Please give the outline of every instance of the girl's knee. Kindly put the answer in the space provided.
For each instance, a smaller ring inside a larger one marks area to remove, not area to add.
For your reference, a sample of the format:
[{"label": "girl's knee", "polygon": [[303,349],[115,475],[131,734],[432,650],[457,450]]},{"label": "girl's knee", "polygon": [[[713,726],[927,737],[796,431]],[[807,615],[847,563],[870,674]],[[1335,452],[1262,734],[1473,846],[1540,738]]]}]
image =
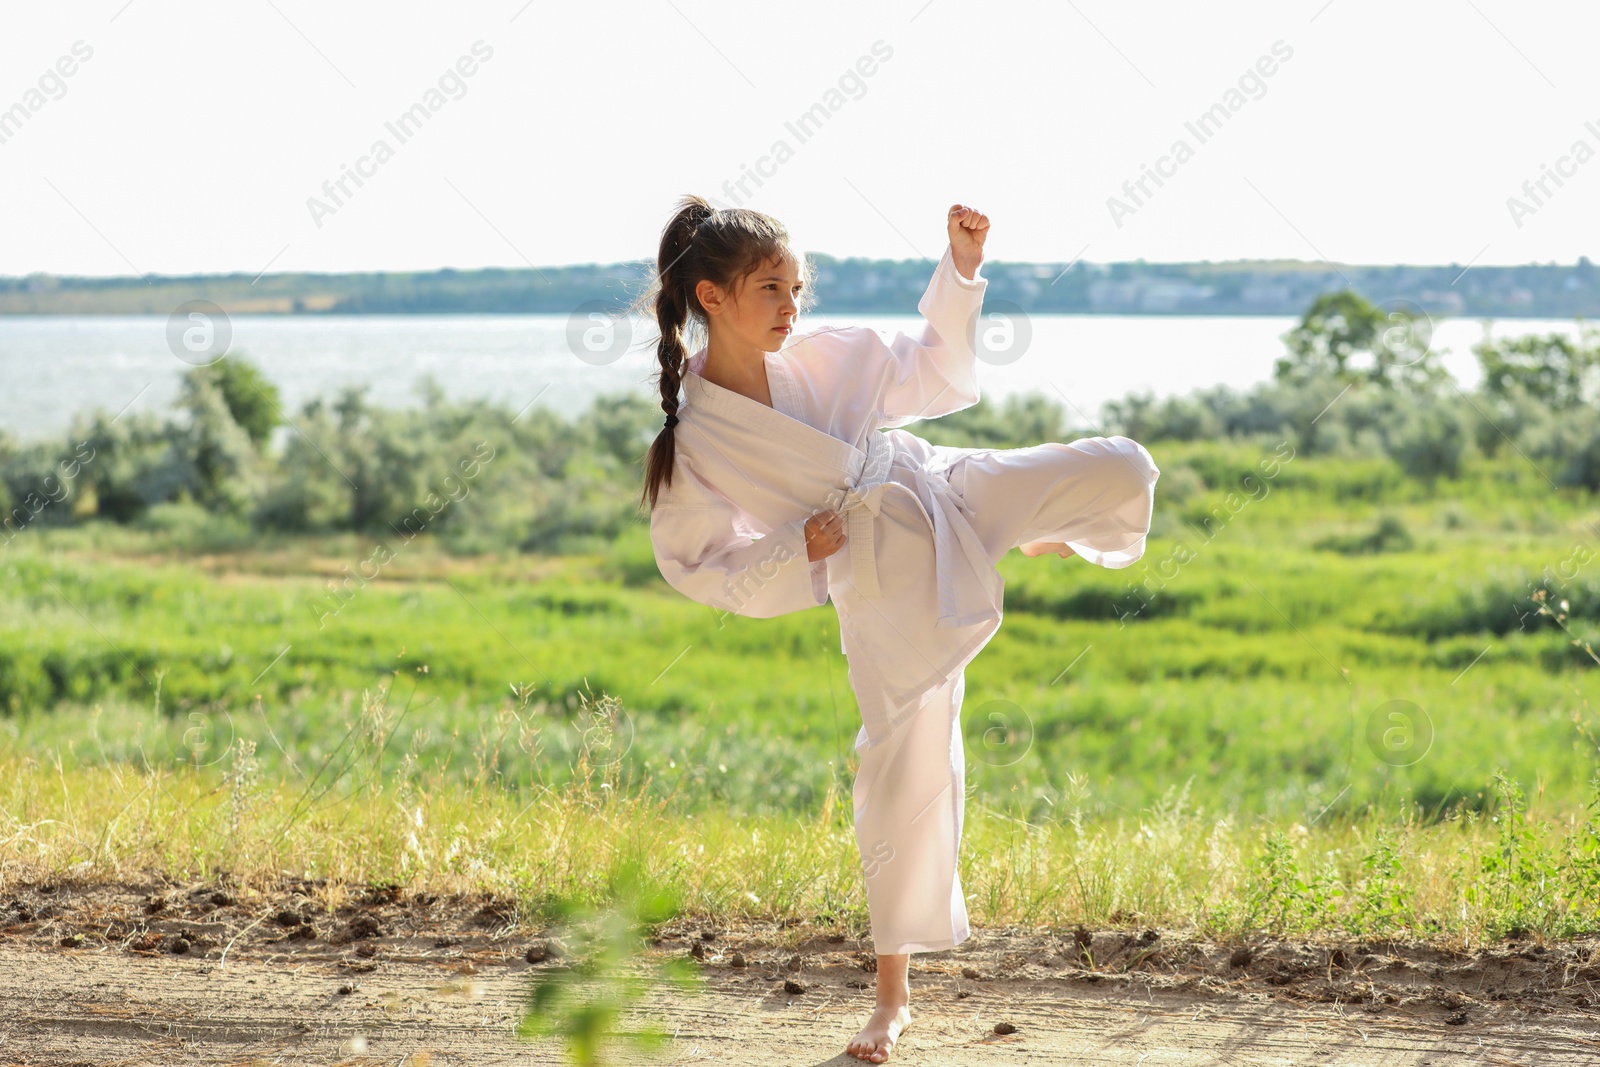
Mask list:
[{"label": "girl's knee", "polygon": [[1120,442],[1125,442],[1125,446],[1129,452],[1147,466],[1152,474],[1159,475],[1159,470],[1152,455],[1145,446],[1138,442],[1126,437],[1119,437]]},{"label": "girl's knee", "polygon": [[1145,491],[1154,486],[1160,475],[1160,471],[1149,451],[1141,443],[1120,434],[1102,438],[1112,449],[1102,456],[1102,462],[1110,468],[1128,477],[1134,490]]}]

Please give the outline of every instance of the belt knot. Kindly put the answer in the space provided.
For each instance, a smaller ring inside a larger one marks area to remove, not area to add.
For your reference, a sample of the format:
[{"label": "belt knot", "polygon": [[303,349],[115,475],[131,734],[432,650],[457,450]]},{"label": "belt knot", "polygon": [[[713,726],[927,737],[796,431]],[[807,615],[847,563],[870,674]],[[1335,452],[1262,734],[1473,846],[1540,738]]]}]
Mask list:
[{"label": "belt knot", "polygon": [[871,599],[881,595],[876,559],[873,519],[881,512],[883,496],[892,487],[904,490],[917,502],[919,510],[924,510],[914,492],[907,487],[888,480],[893,457],[893,445],[887,435],[873,430],[868,436],[869,441],[861,471],[847,491],[838,510],[847,523],[846,532],[850,547],[854,584],[862,597]]}]

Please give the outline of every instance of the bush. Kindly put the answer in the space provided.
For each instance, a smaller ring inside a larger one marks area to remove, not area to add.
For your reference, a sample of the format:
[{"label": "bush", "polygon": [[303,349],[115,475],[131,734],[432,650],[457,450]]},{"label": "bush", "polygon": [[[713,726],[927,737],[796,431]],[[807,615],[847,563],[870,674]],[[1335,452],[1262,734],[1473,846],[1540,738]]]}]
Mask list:
[{"label": "bush", "polygon": [[[1374,616],[1374,628],[1380,631],[1413,634],[1431,641],[1462,634],[1489,633],[1499,637],[1515,633],[1531,635],[1580,623],[1587,628],[1600,618],[1600,580],[1579,576],[1570,581],[1547,581],[1548,576],[1514,572],[1455,587],[1445,586],[1424,590],[1424,596],[1437,593],[1437,599],[1421,599],[1402,605],[1380,609]],[[1572,648],[1569,642],[1562,642],[1562,653]],[[1541,613],[1540,595],[1548,613]],[[1558,623],[1556,613],[1565,617]],[[1569,606],[1560,608],[1563,599]]]},{"label": "bush", "polygon": [[211,512],[234,515],[246,514],[260,494],[264,479],[259,455],[250,434],[237,422],[219,384],[202,377],[188,377],[180,401],[190,416],[186,426],[168,425],[169,461],[187,494]]},{"label": "bush", "polygon": [[1007,448],[1026,447],[1052,441],[1066,442],[1083,435],[1068,427],[1061,407],[1044,394],[1009,395],[1001,404],[982,398],[977,405],[934,419],[914,423],[907,427],[908,431],[937,445],[970,448]]},{"label": "bush", "polygon": [[273,429],[281,423],[278,388],[265,378],[256,366],[240,357],[230,355],[208,366],[196,367],[186,372],[184,383],[186,389],[214,388],[224,403],[232,419],[246,434],[256,449],[264,447]]},{"label": "bush", "polygon": [[1514,385],[1495,395],[1480,395],[1473,399],[1479,410],[1474,413],[1479,416],[1474,424],[1475,444],[1484,456],[1496,456],[1511,443],[1538,439],[1549,435],[1559,417],[1548,405]]},{"label": "bush", "polygon": [[1430,483],[1441,477],[1458,478],[1462,472],[1464,460],[1471,450],[1473,437],[1469,423],[1458,405],[1445,402],[1438,403],[1410,411],[1388,442],[1389,452],[1408,476]]},{"label": "bush", "polygon": [[232,550],[249,546],[256,536],[248,522],[240,516],[214,514],[189,499],[156,504],[143,513],[133,526],[138,529],[167,533],[178,547],[202,551]]},{"label": "bush", "polygon": [[[421,381],[419,409],[375,409],[360,387],[308,402],[293,419],[294,432],[272,436],[277,394],[250,364],[231,358],[187,373],[176,411],[168,415],[99,412],[75,422],[67,441],[24,446],[0,433],[0,505],[17,506],[75,455],[83,457],[68,493],[24,511],[26,522],[65,524],[89,517],[174,528],[202,542],[228,542],[242,528],[296,533],[351,532],[388,539],[425,531],[453,551],[600,551],[644,517],[638,507],[644,451],[661,425],[656,403],[632,393],[598,398],[586,413],[568,415],[539,408],[519,414],[486,401],[450,401],[432,378]],[[1421,483],[1460,476],[1476,453],[1493,456],[1509,442],[1558,483],[1600,492],[1600,416],[1587,404],[1551,409],[1513,374],[1492,393],[1469,400],[1409,391],[1393,382],[1359,374],[1341,378],[1295,375],[1239,391],[1223,385],[1157,401],[1148,391],[1105,403],[1098,428],[1081,431],[1069,426],[1063,407],[1044,394],[1014,395],[918,424],[911,431],[937,445],[1007,449],[1075,439],[1087,432],[1122,434],[1150,445],[1164,441],[1191,443],[1157,495],[1160,528],[1180,533],[1183,510],[1205,493],[1294,486],[1337,502],[1413,500]],[[1290,456],[1343,456],[1335,465],[1286,464]],[[194,509],[236,520],[207,525]]]},{"label": "bush", "polygon": [[1180,508],[1210,491],[1203,477],[1191,466],[1181,463],[1168,467],[1163,467],[1159,491],[1156,496],[1155,508]]},{"label": "bush", "polygon": [[1382,516],[1373,530],[1365,534],[1343,535],[1334,535],[1315,542],[1313,547],[1319,550],[1333,551],[1348,555],[1371,554],[1398,551],[1408,551],[1414,547],[1415,542],[1404,522],[1398,515]]},{"label": "bush", "polygon": [[132,522],[153,505],[176,498],[189,481],[186,458],[177,449],[177,428],[149,412],[129,412],[115,422],[105,412],[97,412],[86,427],[74,430],[69,440],[82,441],[92,458],[84,465],[82,475],[83,490],[94,495],[94,514],[119,523]]},{"label": "bush", "polygon": [[1600,415],[1592,408],[1576,408],[1543,424],[1531,435],[1526,451],[1533,460],[1555,466],[1555,471],[1546,471],[1560,485],[1580,487],[1592,492],[1600,491]]}]

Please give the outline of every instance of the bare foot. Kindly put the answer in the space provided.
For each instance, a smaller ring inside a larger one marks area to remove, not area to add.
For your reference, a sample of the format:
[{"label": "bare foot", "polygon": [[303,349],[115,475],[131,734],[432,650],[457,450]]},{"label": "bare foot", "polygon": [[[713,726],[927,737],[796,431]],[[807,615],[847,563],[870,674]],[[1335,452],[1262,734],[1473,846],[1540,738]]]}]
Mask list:
[{"label": "bare foot", "polygon": [[1037,556],[1053,552],[1064,558],[1075,555],[1075,551],[1065,543],[1060,543],[1040,541],[1031,541],[1018,546],[1020,551],[1026,556]]},{"label": "bare foot", "polygon": [[898,1038],[910,1024],[911,1018],[908,1007],[902,1005],[897,1007],[881,1006],[876,1009],[860,1033],[847,1044],[847,1051],[858,1058],[877,1063],[885,1062]]}]

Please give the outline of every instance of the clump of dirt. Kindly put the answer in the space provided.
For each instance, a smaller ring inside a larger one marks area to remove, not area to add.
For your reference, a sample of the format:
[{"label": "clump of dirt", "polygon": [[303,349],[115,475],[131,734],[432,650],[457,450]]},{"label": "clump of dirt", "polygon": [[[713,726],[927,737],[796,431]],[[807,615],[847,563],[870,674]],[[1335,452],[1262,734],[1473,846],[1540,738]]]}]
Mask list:
[{"label": "clump of dirt", "polygon": [[[982,930],[954,950],[913,956],[912,979],[921,986],[949,983],[959,998],[962,985],[1045,982],[1174,991],[1220,998],[1348,1005],[1374,1015],[1392,1008],[1436,1012],[1443,1025],[1459,1026],[1497,1005],[1533,1014],[1580,1014],[1600,1007],[1600,938],[1548,943],[1528,934],[1471,950],[1446,942],[1379,939],[1261,940],[1221,944],[1182,930],[1158,930],[1141,924],[1128,929]],[[553,931],[525,924],[515,902],[484,895],[437,895],[391,886],[334,886],[320,880],[287,879],[265,890],[221,881],[204,884],[13,884],[0,893],[0,938],[59,952],[119,952],[172,959],[325,959],[352,977],[372,971],[384,961],[452,960],[478,967],[496,964],[520,968],[570,966],[572,957]],[[876,963],[870,940],[791,918],[774,923],[735,923],[720,917],[684,916],[659,928],[649,944],[664,954],[687,955],[731,981],[768,984],[774,996],[803,996],[825,986],[857,991],[870,988]]]}]

